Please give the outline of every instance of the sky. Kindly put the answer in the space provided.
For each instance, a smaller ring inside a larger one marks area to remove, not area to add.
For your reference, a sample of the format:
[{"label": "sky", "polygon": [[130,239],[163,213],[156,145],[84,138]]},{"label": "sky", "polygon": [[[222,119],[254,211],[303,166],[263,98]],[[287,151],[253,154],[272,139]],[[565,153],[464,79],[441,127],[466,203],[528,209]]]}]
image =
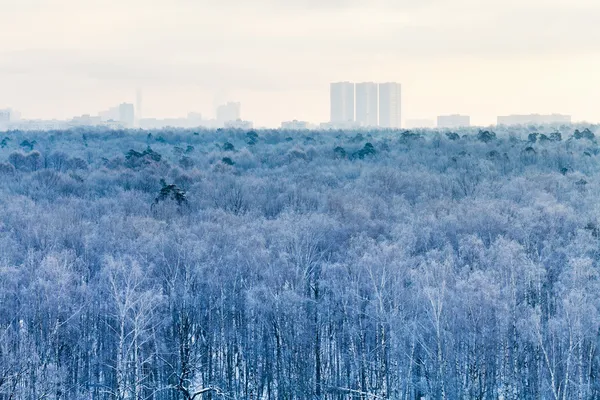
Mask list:
[{"label": "sky", "polygon": [[434,119],[437,115],[458,113],[471,115],[473,124],[492,125],[498,115],[518,113],[570,113],[576,121],[600,122],[600,2],[596,0],[129,0],[0,0],[0,108],[9,107],[20,111],[24,118],[69,118],[75,115],[93,114],[125,101],[135,103],[137,87],[143,90],[143,117],[178,117],[194,111],[213,118],[216,105],[229,101],[241,101],[243,118],[253,120],[257,126],[278,127],[281,121],[296,119],[320,123],[329,120],[329,83],[335,81],[399,81],[403,86],[403,119]]}]

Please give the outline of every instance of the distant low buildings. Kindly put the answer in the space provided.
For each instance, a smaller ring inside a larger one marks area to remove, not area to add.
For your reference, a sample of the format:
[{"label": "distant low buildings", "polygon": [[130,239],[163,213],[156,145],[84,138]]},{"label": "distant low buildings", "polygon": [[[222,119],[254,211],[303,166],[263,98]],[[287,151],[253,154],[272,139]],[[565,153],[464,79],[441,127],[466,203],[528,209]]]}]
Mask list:
[{"label": "distant low buildings", "polygon": [[253,129],[253,122],[249,121],[246,121],[239,119],[235,121],[226,121],[224,127],[227,129],[235,129],[248,130]]},{"label": "distant low buildings", "polygon": [[240,119],[236,120],[238,121],[229,121],[225,122],[225,128],[228,129],[241,129],[248,130],[254,128],[254,123],[251,121],[244,121]]},{"label": "distant low buildings", "polygon": [[10,129],[15,129],[25,131],[39,131],[60,130],[64,130],[68,129],[72,127],[68,121],[54,120],[24,120],[16,122],[10,124]]},{"label": "distant low buildings", "polygon": [[167,118],[163,119],[153,118],[144,118],[139,120],[139,127],[142,129],[152,129],[175,128],[187,128],[187,118]]},{"label": "distant low buildings", "polygon": [[100,116],[91,116],[86,114],[78,117],[74,117],[69,123],[73,126],[99,126],[104,125],[104,124]]},{"label": "distant low buildings", "polygon": [[448,128],[452,129],[464,127],[470,127],[470,116],[454,114],[455,115],[437,116],[437,128]]},{"label": "distant low buildings", "polygon": [[201,113],[189,112],[187,117],[175,118],[144,118],[139,120],[139,127],[143,129],[152,129],[175,128],[187,129],[196,128],[219,128],[215,120],[203,120]]},{"label": "distant low buildings", "polygon": [[555,114],[546,115],[536,114],[530,114],[528,115],[520,115],[498,116],[497,121],[497,125],[534,125],[557,124],[571,124],[571,116],[567,115]]},{"label": "distant low buildings", "polygon": [[282,122],[281,125],[281,129],[288,130],[306,130],[310,129],[310,125],[308,122],[304,121],[292,120],[294,121],[290,121]]},{"label": "distant low buildings", "polygon": [[72,128],[91,127],[102,127],[108,129],[131,129],[135,127],[143,129],[162,129],[167,128],[190,129],[196,128],[215,129],[226,127],[232,129],[253,129],[253,122],[240,119],[240,104],[231,102],[219,107],[218,115],[221,120],[215,119],[204,119],[201,113],[193,112],[188,113],[187,117],[173,118],[136,118],[136,111],[134,105],[130,103],[124,103],[101,112],[96,116],[88,114],[74,117],[69,120],[20,120],[20,114],[8,109],[0,109],[0,131],[12,130],[14,129],[27,131],[42,130],[67,130]]}]

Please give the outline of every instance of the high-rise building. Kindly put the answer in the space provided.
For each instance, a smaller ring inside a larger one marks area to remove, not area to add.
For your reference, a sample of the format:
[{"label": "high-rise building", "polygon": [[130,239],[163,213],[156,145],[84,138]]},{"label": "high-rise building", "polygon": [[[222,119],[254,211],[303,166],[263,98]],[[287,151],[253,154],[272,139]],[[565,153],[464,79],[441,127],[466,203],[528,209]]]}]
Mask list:
[{"label": "high-rise building", "polygon": [[356,84],[356,122],[364,127],[374,127],[378,126],[378,86],[376,83],[368,82]]},{"label": "high-rise building", "polygon": [[123,103],[119,105],[119,122],[122,124],[124,128],[130,129],[134,127],[135,119],[135,109],[133,104],[127,103]]},{"label": "high-rise building", "polygon": [[354,99],[354,83],[347,82],[330,83],[330,120],[332,124],[344,124],[354,122],[354,112],[355,108]]},{"label": "high-rise building", "polygon": [[390,128],[394,129],[401,128],[401,85],[398,83],[379,83],[379,126],[386,128]]},{"label": "high-rise building", "polygon": [[547,115],[533,114],[528,115],[519,115],[499,116],[497,119],[497,125],[523,125],[536,124],[540,125],[549,124],[571,124],[571,116],[567,115],[555,114]]},{"label": "high-rise building", "polygon": [[449,128],[451,129],[463,127],[470,127],[470,116],[467,116],[455,114],[456,115],[438,116],[437,119],[437,128]]},{"label": "high-rise building", "polygon": [[219,124],[224,126],[226,122],[236,121],[241,119],[241,103],[237,102],[228,102],[227,104],[219,106],[217,109],[217,120]]}]

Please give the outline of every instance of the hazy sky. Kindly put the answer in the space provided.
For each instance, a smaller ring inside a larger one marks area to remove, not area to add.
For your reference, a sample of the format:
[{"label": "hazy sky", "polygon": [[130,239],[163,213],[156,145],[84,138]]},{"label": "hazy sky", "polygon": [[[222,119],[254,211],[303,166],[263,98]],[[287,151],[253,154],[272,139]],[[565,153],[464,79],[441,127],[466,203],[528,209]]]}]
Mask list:
[{"label": "hazy sky", "polygon": [[329,82],[342,80],[361,81],[397,81],[403,84],[403,119],[430,118],[446,113],[469,113],[476,124],[493,124],[496,114],[569,112],[577,120],[600,121],[600,2],[596,0],[146,0],[0,0],[0,108],[8,106],[20,110],[25,118],[66,118],[77,114],[94,113],[123,101],[135,102],[136,87],[143,87],[143,116],[184,116],[191,110],[213,117],[215,104],[228,100],[241,100],[243,118],[254,120],[256,125],[278,126],[280,121],[296,118],[316,122],[329,119]]}]

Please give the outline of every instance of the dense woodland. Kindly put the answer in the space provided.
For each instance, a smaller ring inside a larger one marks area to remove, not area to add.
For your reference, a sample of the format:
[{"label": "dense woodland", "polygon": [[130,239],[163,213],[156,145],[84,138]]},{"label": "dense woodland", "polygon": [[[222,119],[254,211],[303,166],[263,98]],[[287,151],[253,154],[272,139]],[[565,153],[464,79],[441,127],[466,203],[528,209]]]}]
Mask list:
[{"label": "dense woodland", "polygon": [[66,132],[0,132],[0,400],[69,399],[163,400],[280,399],[600,399],[600,174],[600,152],[593,125],[490,130],[378,132],[195,131],[191,130],[133,131],[74,130]]}]

